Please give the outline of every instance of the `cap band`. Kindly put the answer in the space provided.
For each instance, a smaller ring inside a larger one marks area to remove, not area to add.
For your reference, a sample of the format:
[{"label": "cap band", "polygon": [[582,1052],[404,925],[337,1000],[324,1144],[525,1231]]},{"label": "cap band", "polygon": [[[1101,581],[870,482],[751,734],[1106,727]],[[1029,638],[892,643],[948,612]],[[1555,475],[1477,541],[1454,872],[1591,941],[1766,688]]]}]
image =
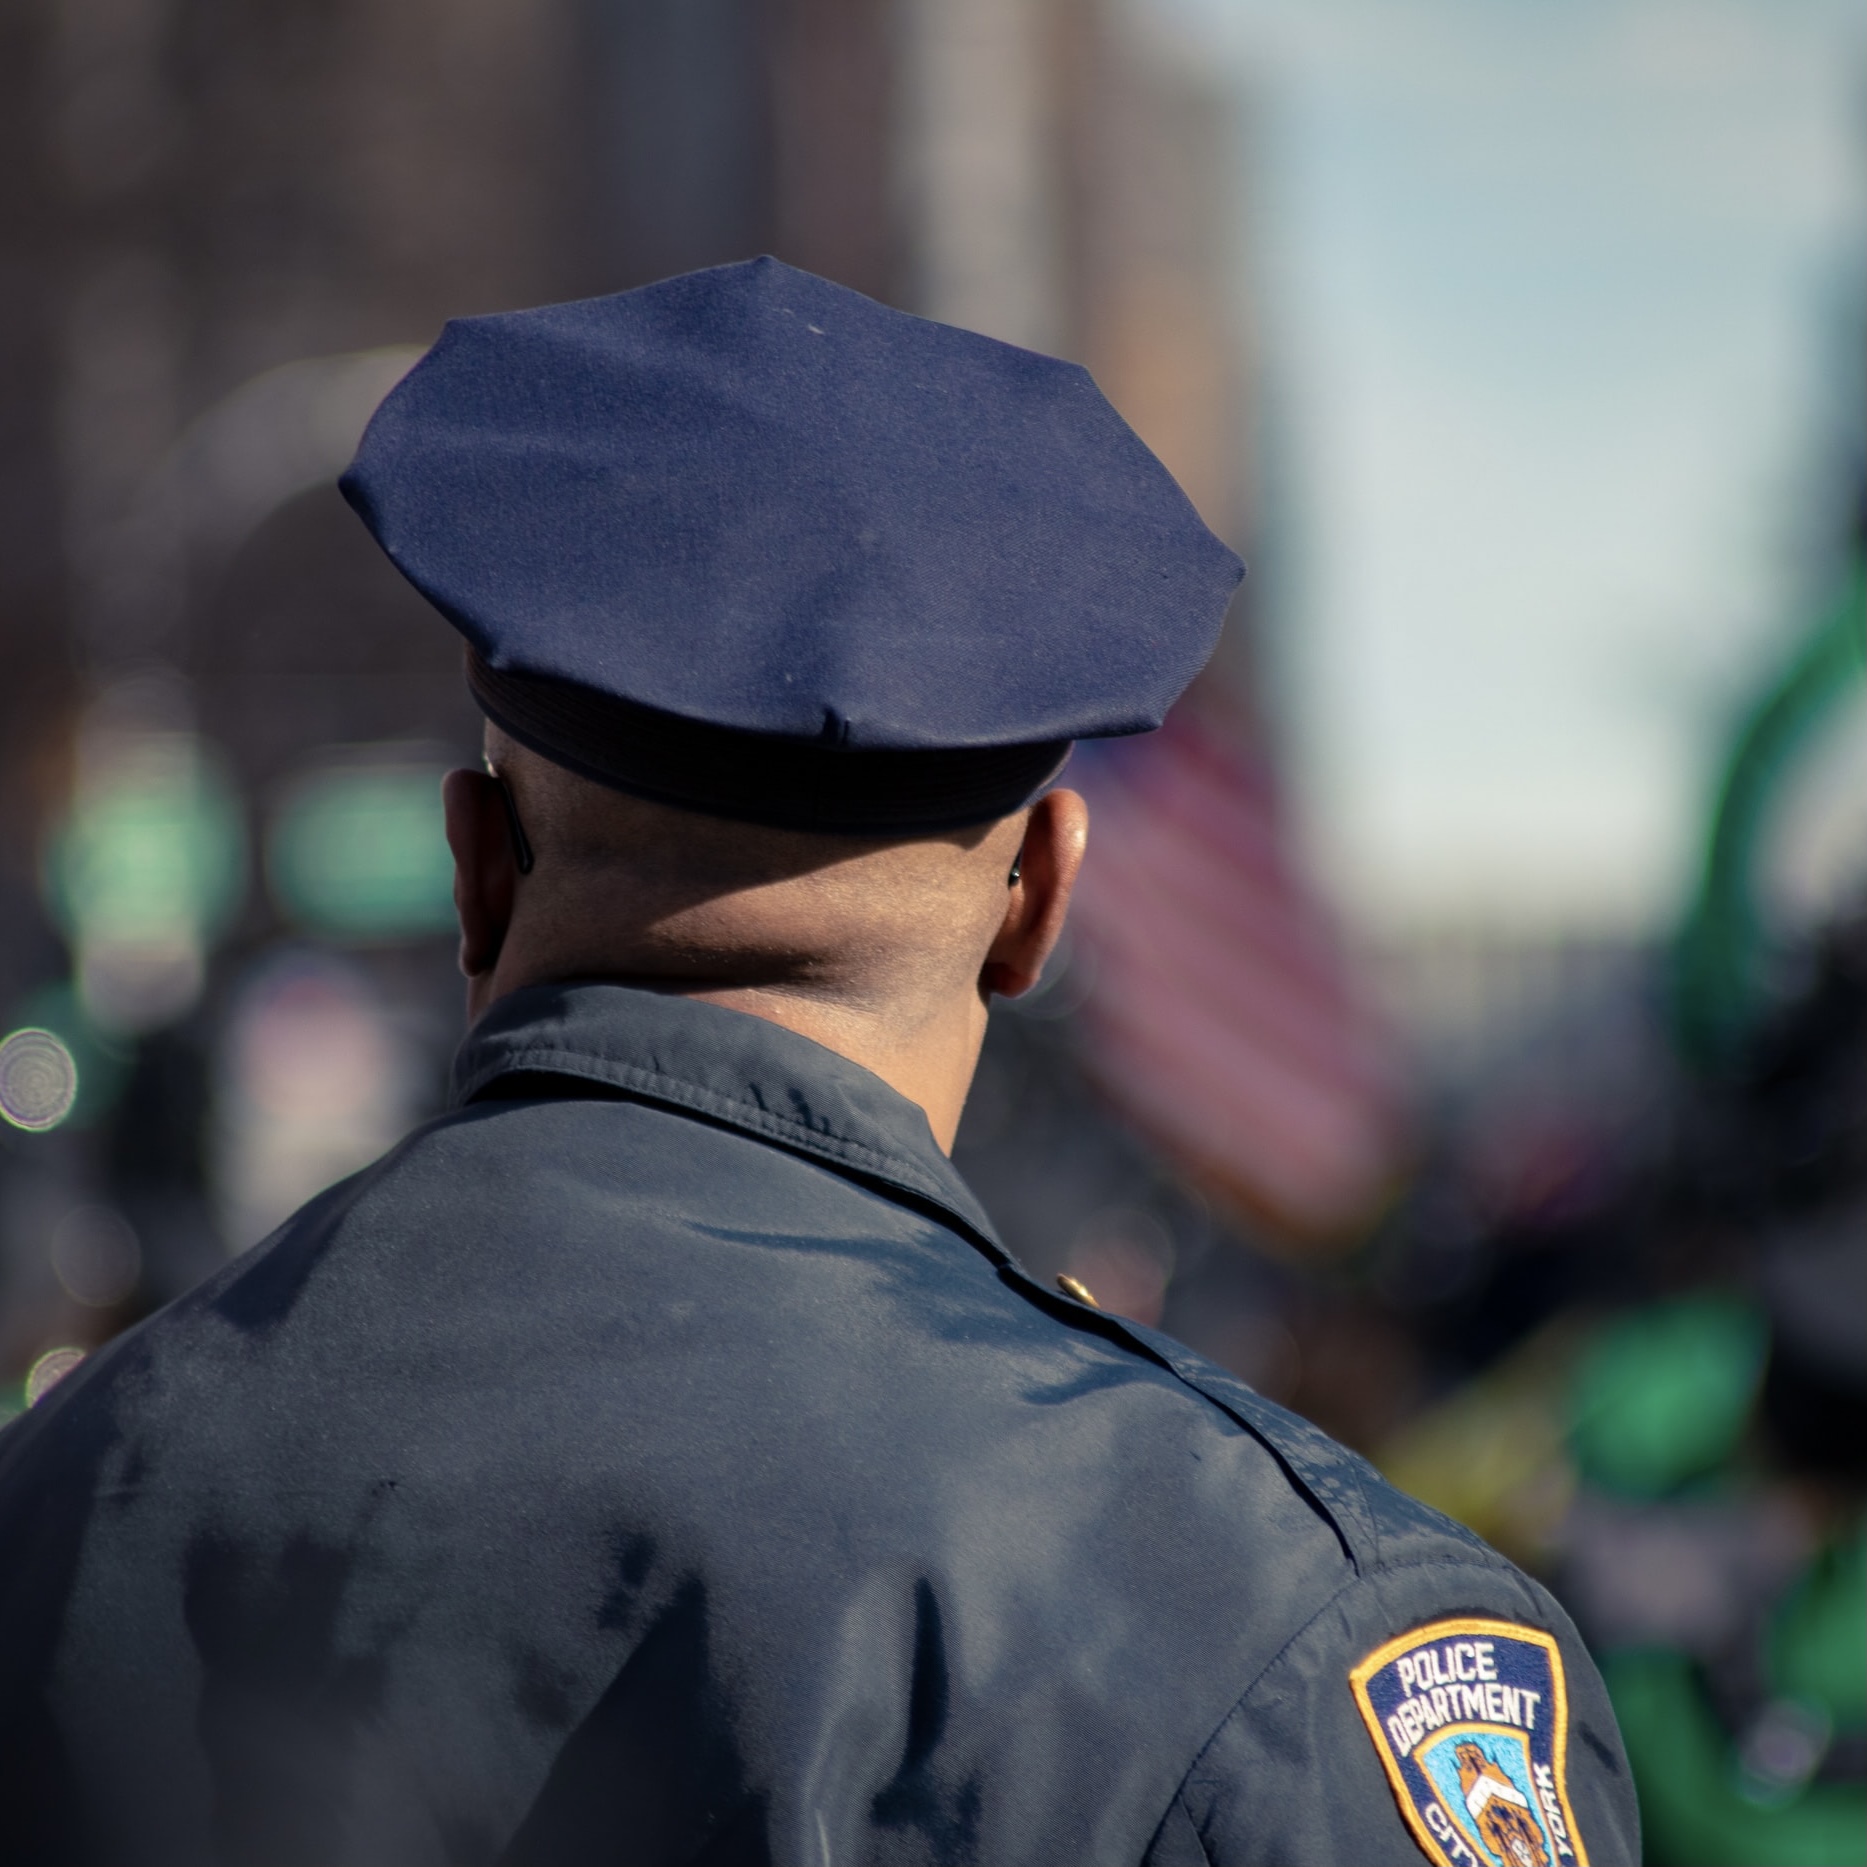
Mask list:
[{"label": "cap band", "polygon": [[787,828],[854,834],[928,833],[996,820],[1023,807],[1060,771],[1071,749],[1069,740],[980,748],[900,749],[859,748],[744,732],[689,720],[565,681],[494,669],[469,649],[467,683],[481,711],[516,741],[587,778],[649,799],[721,817]]}]

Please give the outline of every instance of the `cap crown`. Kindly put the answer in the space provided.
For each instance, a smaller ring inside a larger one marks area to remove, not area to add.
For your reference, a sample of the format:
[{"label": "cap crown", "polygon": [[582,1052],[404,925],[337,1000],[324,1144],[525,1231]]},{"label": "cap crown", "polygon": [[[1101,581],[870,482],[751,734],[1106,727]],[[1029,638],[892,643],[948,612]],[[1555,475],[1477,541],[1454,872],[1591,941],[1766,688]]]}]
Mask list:
[{"label": "cap crown", "polygon": [[866,748],[986,747],[1151,729],[1209,655],[1241,567],[1080,367],[893,310],[768,257],[677,277],[625,294],[452,323],[374,416],[343,489],[393,561],[497,670],[553,678],[716,727]]}]

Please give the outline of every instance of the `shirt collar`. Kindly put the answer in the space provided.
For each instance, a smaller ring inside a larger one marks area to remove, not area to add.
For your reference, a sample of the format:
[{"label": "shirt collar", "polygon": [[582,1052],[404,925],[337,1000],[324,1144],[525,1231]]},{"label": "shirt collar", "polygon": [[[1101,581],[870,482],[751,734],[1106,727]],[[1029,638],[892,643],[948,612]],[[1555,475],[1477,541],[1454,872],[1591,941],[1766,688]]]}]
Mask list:
[{"label": "shirt collar", "polygon": [[465,1105],[500,1077],[517,1072],[545,1072],[597,1083],[638,1098],[695,1113],[940,1208],[1001,1263],[1007,1258],[985,1212],[935,1142],[923,1110],[864,1068],[810,1039],[755,1016],[684,997],[598,982],[527,986],[499,1000],[471,1031],[454,1060],[452,1104]]}]

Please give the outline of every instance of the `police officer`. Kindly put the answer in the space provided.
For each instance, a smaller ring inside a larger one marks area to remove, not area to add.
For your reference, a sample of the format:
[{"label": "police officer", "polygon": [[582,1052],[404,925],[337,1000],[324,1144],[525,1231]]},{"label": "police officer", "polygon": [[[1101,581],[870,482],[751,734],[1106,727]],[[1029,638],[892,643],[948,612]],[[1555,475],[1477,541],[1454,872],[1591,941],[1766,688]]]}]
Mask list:
[{"label": "police officer", "polygon": [[195,1292],[88,1363],[0,1439],[0,1855],[14,1863],[970,1863],[991,1867],[1631,1863],[1639,1849],[1624,1757],[1597,1675],[1555,1602],[1471,1536],[1389,1488],[1368,1466],[1173,1341],[1033,1282],[1007,1255],[946,1157],[993,995],[1030,987],[1058,933],[1086,832],[1082,801],[1054,784],[1072,739],[1152,728],[1205,658],[1240,569],[1080,369],[895,312],[767,259],[590,302],[454,323],[375,416],[345,490],[392,560],[466,637],[468,680],[488,722],[489,772],[453,774],[446,798],[473,1020],[450,1109]]}]

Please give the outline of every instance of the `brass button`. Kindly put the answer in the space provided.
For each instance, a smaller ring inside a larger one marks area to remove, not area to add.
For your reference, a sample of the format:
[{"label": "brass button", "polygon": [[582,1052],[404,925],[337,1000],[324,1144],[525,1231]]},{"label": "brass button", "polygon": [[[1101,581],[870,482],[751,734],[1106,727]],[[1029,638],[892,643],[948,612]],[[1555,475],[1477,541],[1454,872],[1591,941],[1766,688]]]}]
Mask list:
[{"label": "brass button", "polygon": [[1059,1274],[1055,1280],[1058,1288],[1064,1294],[1091,1308],[1101,1308],[1100,1304],[1086,1285],[1079,1280],[1066,1274]]}]

